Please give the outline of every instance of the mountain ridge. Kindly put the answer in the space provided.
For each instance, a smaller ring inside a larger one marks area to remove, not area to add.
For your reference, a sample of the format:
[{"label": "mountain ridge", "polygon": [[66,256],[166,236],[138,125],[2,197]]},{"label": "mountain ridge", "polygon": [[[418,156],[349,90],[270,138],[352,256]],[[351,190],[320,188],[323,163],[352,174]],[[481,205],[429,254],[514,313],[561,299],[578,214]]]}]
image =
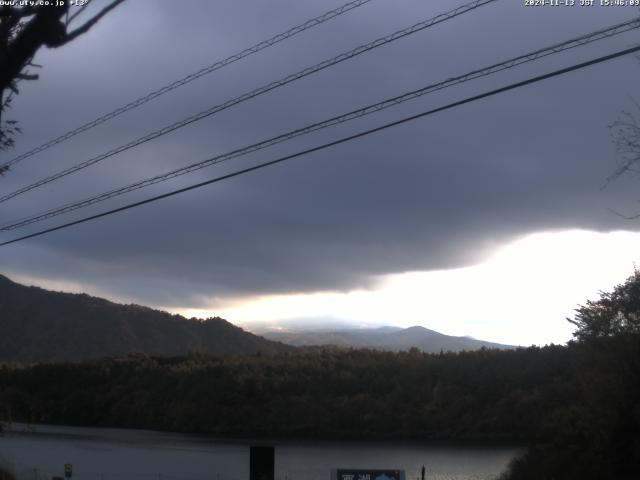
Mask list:
[{"label": "mountain ridge", "polygon": [[481,348],[510,349],[517,348],[513,346],[480,340],[464,336],[460,337],[447,335],[418,325],[404,329],[397,327],[387,326],[372,328],[358,328],[338,330],[314,331],[299,330],[295,331],[267,331],[260,334],[265,338],[298,347],[322,346],[329,345],[348,348],[369,348],[381,350],[396,351],[408,350],[414,347],[428,353],[438,353],[442,351],[448,351],[477,350]]},{"label": "mountain ridge", "polygon": [[14,282],[4,275],[0,275],[0,361],[39,362],[81,361],[94,358],[120,356],[137,353],[153,355],[176,356],[197,353],[220,355],[236,355],[262,353],[272,354],[296,350],[292,347],[271,341],[245,331],[221,318],[215,317],[203,320],[181,316],[143,306],[133,304],[123,305],[105,299],[84,294],[56,292],[32,286],[25,286]]}]

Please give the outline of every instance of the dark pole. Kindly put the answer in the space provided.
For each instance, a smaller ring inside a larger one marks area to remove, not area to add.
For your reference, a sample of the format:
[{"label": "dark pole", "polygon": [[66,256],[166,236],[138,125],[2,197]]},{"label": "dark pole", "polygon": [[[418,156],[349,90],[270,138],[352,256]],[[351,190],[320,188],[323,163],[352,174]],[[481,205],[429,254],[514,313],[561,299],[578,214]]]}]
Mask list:
[{"label": "dark pole", "polygon": [[250,480],[274,480],[275,450],[273,446],[250,446]]}]

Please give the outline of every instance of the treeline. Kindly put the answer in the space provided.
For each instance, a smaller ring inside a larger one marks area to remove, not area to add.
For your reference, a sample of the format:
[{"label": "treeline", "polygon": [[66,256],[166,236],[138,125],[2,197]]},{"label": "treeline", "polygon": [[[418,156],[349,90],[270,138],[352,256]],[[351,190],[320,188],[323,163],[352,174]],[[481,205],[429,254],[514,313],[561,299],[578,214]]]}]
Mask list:
[{"label": "treeline", "polygon": [[576,347],[549,346],[511,351],[484,350],[455,354],[424,354],[416,350],[398,353],[362,350],[341,351],[326,349],[301,355],[218,357],[197,355],[175,358],[132,356],[121,359],[108,359],[81,364],[44,364],[27,367],[7,364],[0,367],[0,415],[22,421],[73,425],[138,428],[198,433],[227,437],[248,436],[359,439],[496,439],[515,440],[532,439],[549,413],[562,408],[576,396]]},{"label": "treeline", "polygon": [[15,421],[86,426],[138,428],[207,434],[220,437],[247,437],[376,440],[389,439],[526,441],[534,445],[504,478],[509,480],[550,479],[640,479],[640,334],[618,334],[611,337],[595,338],[560,346],[535,347],[510,351],[484,350],[454,354],[425,354],[416,350],[397,353],[362,350],[343,351],[326,349],[300,354],[283,354],[275,356],[216,357],[199,355],[172,358],[135,356],[82,363],[32,365],[5,364],[0,367],[0,416]]},{"label": "treeline", "polygon": [[548,411],[535,433],[532,445],[524,457],[514,463],[504,480],[574,479],[589,480],[636,480],[640,478],[640,335],[633,333],[620,333],[613,336],[586,339],[568,347],[571,374],[563,403]]},{"label": "treeline", "polygon": [[81,363],[21,365],[8,363],[0,365],[0,419],[38,423],[137,428],[208,434],[220,437],[323,438],[367,440],[400,439],[527,441],[532,445],[502,478],[506,480],[637,480],[640,476],[640,272],[636,272],[626,283],[577,309],[575,340],[567,345],[511,350],[481,350],[473,352],[428,354],[414,350],[398,353],[364,350],[314,349],[274,355],[220,357],[197,354],[170,358],[139,355]]}]

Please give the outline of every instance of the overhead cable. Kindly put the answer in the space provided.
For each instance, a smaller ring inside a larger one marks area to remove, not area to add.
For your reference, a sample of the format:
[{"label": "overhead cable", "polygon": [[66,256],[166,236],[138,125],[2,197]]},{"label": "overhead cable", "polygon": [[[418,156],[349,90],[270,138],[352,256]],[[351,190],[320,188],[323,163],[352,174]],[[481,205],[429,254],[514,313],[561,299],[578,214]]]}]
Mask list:
[{"label": "overhead cable", "polygon": [[626,55],[640,51],[640,45],[622,50],[581,63],[522,81],[518,82],[455,102],[374,128],[290,155],[279,158],[205,181],[107,211],[33,233],[0,243],[0,247],[46,234],[147,204],[228,179],[270,166],[360,138],[424,117],[428,116],[466,104],[558,76],[565,74]]},{"label": "overhead cable", "polygon": [[578,37],[486,67],[405,93],[362,108],[345,113],[235,150],[177,169],[158,175],[81,200],[63,205],[28,217],[13,221],[0,227],[0,231],[7,231],[22,227],[82,208],[143,188],[214,165],[255,152],[274,145],[332,126],[350,121],[452,86],[483,77],[554,54],[611,37],[640,27],[640,17],[630,21],[625,22]]},{"label": "overhead cable", "polygon": [[0,165],[0,170],[4,167],[10,167],[23,160],[39,153],[127,112],[197,79],[263,50],[345,13],[365,4],[373,0],[354,0],[276,35],[204,68],[160,88],[150,93],[59,136]]},{"label": "overhead cable", "polygon": [[432,26],[451,19],[497,0],[474,0],[474,1],[432,18],[355,48],[351,50],[275,81],[179,121],[94,157],[0,197],[0,203],[4,202],[24,193],[74,173],[127,150],[155,139],[234,106],[332,66],[399,39],[416,33]]}]

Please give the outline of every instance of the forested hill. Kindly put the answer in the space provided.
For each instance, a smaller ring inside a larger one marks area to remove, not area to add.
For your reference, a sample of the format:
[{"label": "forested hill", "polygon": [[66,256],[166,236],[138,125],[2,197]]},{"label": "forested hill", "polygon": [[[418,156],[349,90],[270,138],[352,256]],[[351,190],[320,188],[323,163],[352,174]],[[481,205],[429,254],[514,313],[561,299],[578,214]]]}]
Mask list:
[{"label": "forested hill", "polygon": [[0,363],[0,419],[35,423],[148,429],[207,434],[219,437],[271,437],[315,439],[320,438],[366,440],[416,439],[457,439],[496,440],[531,439],[547,413],[563,406],[552,387],[556,384],[563,393],[571,390],[571,352],[565,347],[532,348],[525,350],[483,350],[461,353],[425,354],[416,350],[398,353],[369,350],[347,350],[328,347],[314,352],[270,356],[218,357],[195,355],[177,358],[133,356],[122,359],[106,359],[76,364],[41,364],[28,367]]},{"label": "forested hill", "polygon": [[60,361],[76,361],[99,357],[122,356],[132,353],[143,353],[157,355],[182,355],[195,352],[220,355],[233,354],[274,353],[290,351],[294,348],[270,341],[249,333],[220,318],[211,318],[206,320],[188,319],[181,316],[136,305],[123,305],[87,295],[54,292],[35,287],[28,287],[15,283],[0,274],[0,360],[11,360],[25,362]]}]

